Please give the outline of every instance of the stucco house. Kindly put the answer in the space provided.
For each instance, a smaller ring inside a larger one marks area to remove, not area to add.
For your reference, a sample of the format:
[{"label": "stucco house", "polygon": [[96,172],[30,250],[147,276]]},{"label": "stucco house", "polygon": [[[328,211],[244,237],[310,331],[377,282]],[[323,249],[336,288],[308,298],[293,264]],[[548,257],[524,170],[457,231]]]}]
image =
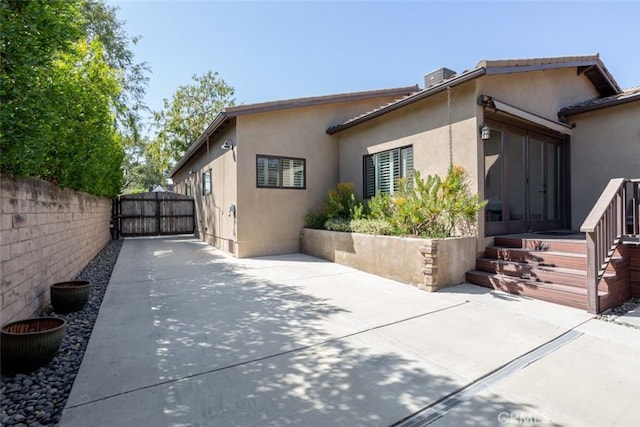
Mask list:
[{"label": "stucco house", "polygon": [[327,190],[338,183],[338,145],[336,140],[324,132],[329,126],[418,90],[417,85],[399,88],[304,98],[229,107],[218,115],[173,169],[170,176],[173,180],[176,192],[194,196],[196,216],[196,235],[211,245],[240,257],[244,257],[298,252],[300,247],[300,234],[307,211],[322,204]]},{"label": "stucco house", "polygon": [[[195,196],[197,235],[212,245],[240,257],[299,252],[304,214],[322,205],[327,190],[342,182],[352,182],[365,200],[379,191],[393,192],[395,179],[413,173],[444,175],[451,164],[462,165],[469,173],[471,189],[489,201],[478,221],[478,257],[501,236],[555,230],[579,230],[609,180],[616,177],[635,178],[640,177],[640,87],[623,91],[597,54],[585,56],[480,61],[476,66],[459,73],[444,67],[424,75],[424,87],[418,86],[270,102],[228,108],[219,114],[170,173],[177,192]],[[525,292],[539,285],[506,282],[483,276],[475,280],[481,284]],[[635,287],[640,295],[640,281]]]},{"label": "stucco house", "polygon": [[480,237],[541,230],[578,229],[611,177],[635,177],[640,171],[640,87],[623,91],[597,55],[585,56],[512,60],[482,61],[475,67],[458,74],[445,68],[426,74],[424,88],[412,87],[280,101],[232,107],[220,113],[171,172],[177,192],[194,195],[197,208],[197,232],[205,241],[240,257],[295,252],[305,212],[321,205],[325,192],[339,182],[353,182],[365,199],[379,191],[393,191],[393,178],[417,169],[424,174],[445,174],[450,163],[462,165],[470,174],[472,190],[490,201],[478,224]]}]

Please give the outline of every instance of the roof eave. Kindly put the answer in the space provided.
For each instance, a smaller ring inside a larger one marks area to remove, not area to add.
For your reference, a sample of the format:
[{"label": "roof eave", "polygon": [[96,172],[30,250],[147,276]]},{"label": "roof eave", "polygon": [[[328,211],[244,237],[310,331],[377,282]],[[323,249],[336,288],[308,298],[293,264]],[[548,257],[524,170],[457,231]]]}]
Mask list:
[{"label": "roof eave", "polygon": [[187,151],[174,167],[169,174],[169,178],[173,178],[178,171],[188,162],[195,153],[206,141],[209,136],[213,133],[222,125],[223,125],[228,118],[235,117],[235,115],[231,115],[224,111],[221,111],[214,119],[211,123],[198,138],[195,143],[191,145]]},{"label": "roof eave", "polygon": [[236,115],[252,114],[273,111],[311,106],[334,103],[354,101],[384,96],[397,96],[409,94],[418,91],[418,85],[411,86],[356,92],[352,92],[339,94],[291,99],[230,107],[225,110],[229,113]]},{"label": "roof eave", "polygon": [[567,117],[576,115],[607,108],[625,104],[636,101],[640,101],[640,93],[634,95],[619,99],[616,99],[608,102],[596,103],[582,106],[574,107],[569,107],[561,109],[558,115],[561,120]]},{"label": "roof eave", "polygon": [[503,66],[487,65],[487,75],[506,74],[527,71],[539,71],[563,68],[576,68],[579,75],[584,74],[594,86],[601,96],[610,96],[621,92],[622,90],[599,58],[596,56],[588,58],[584,58],[560,63],[535,64],[516,66]]},{"label": "roof eave", "polygon": [[341,124],[329,127],[326,131],[327,134],[332,135],[344,130],[391,112],[445,90],[449,87],[456,86],[481,76],[485,74],[485,68],[481,67],[455,77],[441,83],[425,89],[373,112],[363,116]]}]

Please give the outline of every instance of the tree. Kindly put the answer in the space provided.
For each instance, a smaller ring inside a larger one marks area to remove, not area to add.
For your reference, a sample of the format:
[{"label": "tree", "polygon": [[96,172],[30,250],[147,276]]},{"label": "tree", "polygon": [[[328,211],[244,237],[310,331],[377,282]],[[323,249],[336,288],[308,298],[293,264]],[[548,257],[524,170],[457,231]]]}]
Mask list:
[{"label": "tree", "polygon": [[115,15],[115,9],[101,2],[63,1],[21,1],[1,0],[0,5],[1,49],[0,102],[0,172],[17,176],[37,176],[63,186],[103,196],[117,196],[123,184],[124,141],[129,137],[138,138],[139,109],[144,107],[141,101],[146,83],[146,65],[134,63],[127,37]]},{"label": "tree", "polygon": [[145,63],[137,63],[133,53],[130,48],[130,44],[135,44],[140,40],[139,36],[129,37],[123,29],[124,23],[117,19],[117,7],[107,5],[101,1],[88,1],[83,3],[82,12],[84,18],[83,29],[89,41],[99,40],[104,50],[104,61],[121,75],[122,90],[118,93],[114,106],[116,110],[116,124],[119,132],[124,135],[130,135],[137,144],[140,137],[139,128],[141,120],[140,113],[148,109],[143,100],[148,82],[149,65]]},{"label": "tree", "polygon": [[164,99],[164,108],[160,111],[154,112],[154,121],[158,132],[155,140],[151,142],[150,148],[157,163],[162,170],[166,171],[185,154],[188,149],[197,139],[220,111],[225,107],[234,105],[234,88],[228,85],[216,72],[209,71],[201,76],[195,75],[191,79],[196,83],[179,87],[170,100]]},{"label": "tree", "polygon": [[20,176],[35,174],[45,166],[48,137],[51,133],[51,121],[56,119],[56,110],[51,107],[48,99],[52,88],[51,76],[55,67],[55,59],[58,54],[71,51],[74,45],[82,35],[82,16],[79,3],[59,1],[45,2],[27,2],[2,0],[0,4],[1,51],[0,74],[0,150],[2,154],[0,168],[2,172]]},{"label": "tree", "polygon": [[125,151],[125,161],[124,168],[125,182],[123,188],[125,193],[132,193],[148,191],[149,187],[159,184],[166,185],[166,179],[156,161],[148,149],[148,138],[143,137],[135,141],[124,141]]}]

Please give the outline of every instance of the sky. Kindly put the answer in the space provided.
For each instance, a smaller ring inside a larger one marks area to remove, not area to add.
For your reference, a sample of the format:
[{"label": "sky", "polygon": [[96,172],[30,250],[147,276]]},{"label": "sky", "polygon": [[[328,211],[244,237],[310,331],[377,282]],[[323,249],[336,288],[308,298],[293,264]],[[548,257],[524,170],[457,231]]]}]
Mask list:
[{"label": "sky", "polygon": [[459,72],[475,67],[480,60],[587,55],[597,53],[622,88],[640,86],[640,1],[570,1],[566,2],[478,1],[257,1],[106,0],[108,4],[118,7],[117,15],[129,35],[142,37],[132,48],[137,61],[146,62],[152,70],[145,100],[151,110],[161,110],[163,98],[170,98],[179,86],[192,83],[191,77],[213,70],[228,84],[234,87],[236,104],[249,104],[269,101],[416,85],[423,86],[423,74],[445,66]]}]

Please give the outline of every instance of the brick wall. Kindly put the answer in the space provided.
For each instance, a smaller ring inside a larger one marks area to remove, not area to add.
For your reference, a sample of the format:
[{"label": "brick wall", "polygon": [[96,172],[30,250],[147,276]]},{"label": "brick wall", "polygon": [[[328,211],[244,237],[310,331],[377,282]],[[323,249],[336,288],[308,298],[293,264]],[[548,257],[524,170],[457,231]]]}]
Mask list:
[{"label": "brick wall", "polygon": [[50,183],[35,178],[17,179],[0,175],[0,295],[1,305],[0,322],[4,324],[10,321],[32,317],[49,303],[49,284],[73,279],[110,239],[110,226],[111,200],[59,188]]}]

